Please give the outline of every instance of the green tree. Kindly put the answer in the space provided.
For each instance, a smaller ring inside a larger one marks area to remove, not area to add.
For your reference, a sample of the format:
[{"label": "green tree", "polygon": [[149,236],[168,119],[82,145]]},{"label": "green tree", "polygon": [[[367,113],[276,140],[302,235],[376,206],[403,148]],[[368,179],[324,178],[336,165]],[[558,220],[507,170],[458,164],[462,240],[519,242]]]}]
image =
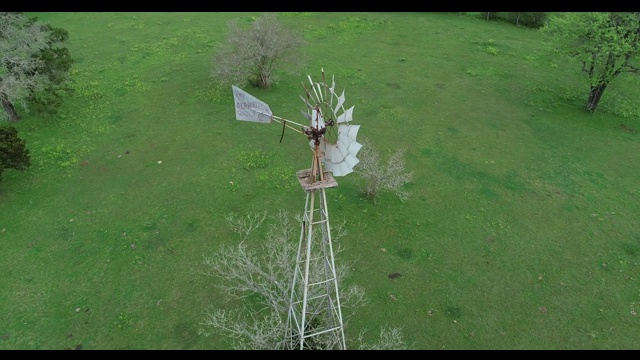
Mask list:
[{"label": "green tree", "polygon": [[30,158],[28,149],[26,147],[26,140],[18,138],[18,131],[15,127],[9,126],[0,126],[0,179],[1,181],[4,169],[12,168],[18,170],[25,170],[30,164]]},{"label": "green tree", "polygon": [[18,121],[21,117],[16,108],[17,106],[26,111],[32,108],[39,114],[53,114],[61,104],[64,96],[72,91],[69,71],[73,62],[66,44],[68,37],[68,31],[39,22],[36,18],[27,16],[21,13],[14,13],[2,12],[0,16],[0,102],[5,112],[0,114],[0,118],[4,118],[10,121]]},{"label": "green tree", "polygon": [[305,63],[301,49],[305,43],[301,34],[287,28],[277,20],[276,14],[267,13],[254,20],[248,28],[238,26],[238,18],[229,22],[229,31],[227,42],[220,45],[213,57],[213,63],[212,78],[221,84],[242,86],[248,83],[259,88],[267,88],[278,79],[274,73],[277,69],[292,73]]},{"label": "green tree", "polygon": [[498,13],[496,12],[485,12],[485,17],[487,21],[494,20],[498,18]]},{"label": "green tree", "polygon": [[505,14],[505,18],[510,21],[518,25],[535,28],[541,28],[546,21],[548,17],[548,13],[544,12],[509,12]]},{"label": "green tree", "polygon": [[640,41],[640,12],[574,12],[558,14],[550,17],[549,22],[540,30],[548,36],[548,43],[557,54],[577,59],[582,65],[582,71],[587,75],[589,87],[589,94],[586,106],[587,111],[594,112],[606,88],[616,77],[625,72],[637,73],[639,69],[636,64]]},{"label": "green tree", "polygon": [[[45,82],[43,91],[31,93],[29,100],[35,111],[40,114],[54,115],[66,96],[74,92],[71,84],[70,71],[73,61],[69,50],[66,46],[69,36],[68,32],[62,28],[56,28],[48,24],[44,24],[43,28],[46,35],[46,46],[38,55],[42,65],[36,70],[47,77],[48,81]],[[35,21],[36,17],[31,20]]]}]

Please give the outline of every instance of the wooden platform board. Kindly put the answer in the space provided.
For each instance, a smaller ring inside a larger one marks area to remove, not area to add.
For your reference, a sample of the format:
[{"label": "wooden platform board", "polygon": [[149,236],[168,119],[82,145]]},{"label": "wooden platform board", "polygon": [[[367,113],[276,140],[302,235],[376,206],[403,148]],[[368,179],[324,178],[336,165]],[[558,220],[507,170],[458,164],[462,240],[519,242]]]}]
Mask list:
[{"label": "wooden platform board", "polygon": [[330,172],[323,172],[323,181],[318,181],[312,182],[313,180],[311,174],[312,169],[305,169],[297,172],[297,178],[305,192],[312,192],[324,188],[332,188],[338,186],[337,182],[334,178]]}]

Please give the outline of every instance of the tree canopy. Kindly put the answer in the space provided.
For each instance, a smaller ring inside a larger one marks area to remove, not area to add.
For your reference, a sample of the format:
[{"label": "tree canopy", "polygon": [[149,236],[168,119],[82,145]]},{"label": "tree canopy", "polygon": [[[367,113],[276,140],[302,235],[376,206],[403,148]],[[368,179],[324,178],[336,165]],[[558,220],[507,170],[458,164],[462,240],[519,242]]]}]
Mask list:
[{"label": "tree canopy", "polygon": [[21,13],[1,12],[0,17],[0,101],[5,113],[0,112],[0,119],[16,121],[22,118],[15,107],[21,108],[26,111],[32,108],[38,113],[54,113],[63,100],[63,96],[72,91],[69,71],[73,62],[66,44],[68,37],[68,31],[38,21],[37,18],[29,17]]},{"label": "tree canopy", "polygon": [[1,181],[4,169],[12,168],[18,170],[23,170],[30,166],[30,158],[28,149],[26,149],[26,144],[25,140],[19,138],[17,128],[10,126],[0,126],[0,179]]},{"label": "tree canopy", "polygon": [[595,111],[603,93],[612,80],[624,72],[638,73],[639,68],[636,62],[640,43],[640,12],[571,12],[556,15],[551,17],[549,22],[541,29],[548,37],[548,43],[557,54],[577,59],[582,65],[582,70],[587,76],[590,89],[586,109],[591,112]]}]

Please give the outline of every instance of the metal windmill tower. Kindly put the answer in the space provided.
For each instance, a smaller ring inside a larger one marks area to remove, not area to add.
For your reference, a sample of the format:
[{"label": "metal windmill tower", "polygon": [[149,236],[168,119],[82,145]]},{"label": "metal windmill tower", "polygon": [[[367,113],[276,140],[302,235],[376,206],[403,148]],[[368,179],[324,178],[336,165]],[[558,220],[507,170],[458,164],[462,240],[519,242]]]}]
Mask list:
[{"label": "metal windmill tower", "polygon": [[[359,161],[355,156],[362,146],[355,139],[360,126],[350,124],[354,107],[344,109],[344,90],[339,96],[335,90],[335,80],[329,86],[326,82],[322,70],[322,82],[314,82],[309,75],[310,90],[303,84],[306,97],[300,96],[307,108],[302,114],[309,122],[309,127],[273,115],[267,104],[262,102],[234,86],[233,88],[236,105],[236,118],[240,120],[269,123],[273,120],[283,123],[283,130],[288,127],[307,136],[313,153],[311,168],[296,172],[298,180],[306,194],[305,209],[301,222],[300,240],[291,283],[289,308],[284,346],[290,349],[312,349],[317,348],[346,349],[337,275],[335,264],[326,194],[325,189],[338,186],[334,176],[348,175]],[[299,125],[300,129],[293,128],[290,124]]]}]

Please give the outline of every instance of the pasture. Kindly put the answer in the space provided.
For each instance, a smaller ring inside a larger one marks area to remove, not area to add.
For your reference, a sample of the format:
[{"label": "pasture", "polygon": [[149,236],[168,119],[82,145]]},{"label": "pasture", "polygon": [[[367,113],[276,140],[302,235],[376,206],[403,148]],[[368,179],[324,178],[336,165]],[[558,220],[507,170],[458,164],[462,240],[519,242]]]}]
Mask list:
[{"label": "pasture", "polygon": [[[583,110],[589,92],[578,64],[553,57],[542,50],[542,34],[536,30],[454,13],[281,13],[279,20],[304,34],[309,62],[305,73],[284,76],[269,90],[246,89],[283,118],[300,119],[302,85],[308,74],[317,79],[322,67],[345,92],[348,106],[355,105],[353,123],[362,125],[358,137],[370,140],[384,157],[398,148],[405,149],[406,169],[414,173],[407,202],[385,192],[375,204],[360,197],[353,175],[337,178],[339,187],[327,190],[331,221],[345,221],[347,233],[336,261],[354,264],[346,282],[364,287],[370,304],[357,310],[345,329],[348,339],[365,329],[372,340],[382,325],[402,327],[405,339],[416,349],[640,349],[640,187],[639,183],[640,79],[626,74],[613,81],[594,115]],[[294,174],[311,163],[307,139],[288,131],[280,144],[281,127],[236,121],[231,88],[217,86],[209,78],[215,45],[225,40],[228,19],[250,20],[261,13],[62,13],[37,13],[38,19],[69,30],[75,92],[52,119],[27,115],[16,125],[31,152],[32,165],[26,172],[4,171],[0,189],[0,349],[230,349],[225,337],[198,335],[205,308],[234,308],[203,272],[203,255],[239,241],[224,217],[229,214],[304,210],[305,195]]]}]

